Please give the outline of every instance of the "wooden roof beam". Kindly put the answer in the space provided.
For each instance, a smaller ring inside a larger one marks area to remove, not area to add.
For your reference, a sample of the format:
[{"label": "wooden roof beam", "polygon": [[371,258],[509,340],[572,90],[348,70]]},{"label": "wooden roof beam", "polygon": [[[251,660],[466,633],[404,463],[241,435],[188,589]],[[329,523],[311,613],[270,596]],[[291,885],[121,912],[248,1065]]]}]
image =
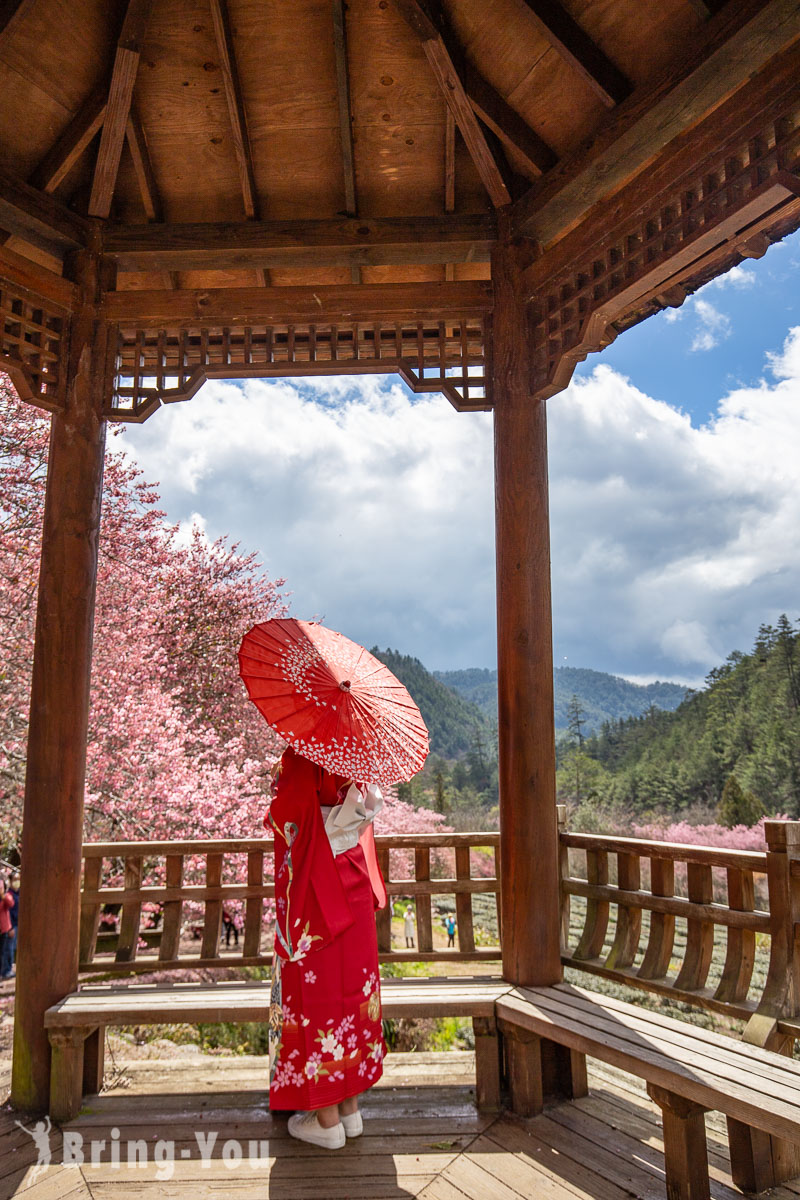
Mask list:
[{"label": "wooden roof beam", "polygon": [[332,0],[333,18],[333,39],[335,59],[341,148],[345,195],[345,210],[349,216],[357,216],[358,210],[355,169],[349,74],[346,33],[345,8],[344,0]]},{"label": "wooden roof beam", "polygon": [[83,247],[86,243],[90,229],[90,223],[50,195],[33,187],[9,173],[0,166],[0,228],[24,240],[57,258],[62,258],[66,251]]},{"label": "wooden roof beam", "polygon": [[532,237],[546,247],[574,227],[594,203],[615,193],[659,155],[668,142],[695,126],[777,55],[800,39],[800,12],[796,0],[731,0],[697,35],[676,63],[647,85],[640,87],[608,117],[590,144],[562,163],[515,204],[512,223],[516,235]]},{"label": "wooden roof beam", "polygon": [[492,214],[408,218],[311,220],[128,226],[108,225],[104,232],[104,253],[117,262],[118,269],[135,271],[236,269],[282,267],[421,264],[463,261],[488,261],[497,228]]},{"label": "wooden roof beam", "polygon": [[49,193],[54,192],[85,151],[102,126],[105,118],[108,98],[108,86],[106,84],[94,91],[72,120],[30,177],[30,185]]},{"label": "wooden roof beam", "polygon": [[457,69],[439,26],[421,0],[395,0],[396,7],[421,41],[425,54],[446,102],[453,115],[493,205],[498,208],[510,204],[512,197],[501,166],[495,158],[465,89],[464,83]]},{"label": "wooden roof beam", "polygon": [[15,26],[25,15],[27,10],[33,7],[34,0],[0,0],[0,39],[12,33]]},{"label": "wooden roof beam", "polygon": [[557,0],[524,0],[530,15],[540,34],[547,39],[556,51],[585,81],[595,92],[607,107],[612,108],[630,94],[632,87],[629,81]]},{"label": "wooden roof beam", "polygon": [[101,312],[106,319],[125,325],[158,326],[194,325],[207,322],[226,325],[308,323],[316,324],[375,320],[419,322],[454,321],[481,317],[492,308],[492,287],[488,281],[463,281],[454,283],[432,282],[401,284],[382,284],[233,288],[171,291],[127,290],[104,293]]},{"label": "wooden roof beam", "polygon": [[141,52],[153,0],[128,0],[127,10],[117,47],[108,96],[108,101],[89,203],[89,215],[107,219],[109,214],[117,177]]},{"label": "wooden roof beam", "polygon": [[245,215],[249,219],[256,219],[258,215],[258,204],[254,178],[252,155],[228,9],[226,0],[209,0],[213,22],[231,128]]}]

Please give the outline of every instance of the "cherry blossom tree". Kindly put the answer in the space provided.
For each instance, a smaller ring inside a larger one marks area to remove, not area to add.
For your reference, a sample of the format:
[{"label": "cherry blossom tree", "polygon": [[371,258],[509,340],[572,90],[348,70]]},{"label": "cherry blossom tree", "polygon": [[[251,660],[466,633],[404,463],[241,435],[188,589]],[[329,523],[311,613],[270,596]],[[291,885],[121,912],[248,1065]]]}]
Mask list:
[{"label": "cherry blossom tree", "polygon": [[[269,771],[282,746],[247,699],[238,677],[236,653],[242,634],[255,622],[287,612],[278,581],[269,580],[255,557],[222,539],[211,544],[198,529],[192,530],[188,546],[158,506],[158,493],[115,446],[113,437],[106,456],[95,626],[86,801],[86,835],[91,838],[165,838],[242,835],[260,833]],[[0,835],[5,843],[19,840],[37,580],[50,420],[19,401],[6,378],[0,380],[0,688],[0,773],[4,796]]]},{"label": "cherry blossom tree", "polygon": [[[112,432],[106,456],[95,626],[86,794],[86,835],[89,840],[144,840],[262,835],[270,769],[283,746],[246,696],[238,674],[236,654],[242,635],[253,623],[287,613],[282,581],[266,577],[255,555],[224,539],[210,542],[198,527],[186,538],[159,507],[159,493],[119,450]],[[4,802],[0,811],[0,845],[19,841],[37,581],[50,419],[19,401],[6,377],[0,376],[0,727],[0,776]],[[391,788],[377,828],[379,832],[443,832],[449,828],[440,814],[399,801]]]}]

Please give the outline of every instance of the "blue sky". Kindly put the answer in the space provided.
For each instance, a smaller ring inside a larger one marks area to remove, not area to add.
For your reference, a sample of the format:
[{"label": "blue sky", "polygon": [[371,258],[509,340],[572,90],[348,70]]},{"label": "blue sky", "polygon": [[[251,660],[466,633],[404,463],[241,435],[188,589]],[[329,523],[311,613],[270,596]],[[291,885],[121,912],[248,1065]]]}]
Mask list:
[{"label": "blue sky", "polygon": [[[644,679],[671,678],[696,684],[733,649],[749,649],[759,624],[785,613],[800,618],[800,233],[698,292],[680,308],[648,320],[581,365],[572,386],[548,403],[555,661]],[[170,520],[201,525],[211,539],[226,534],[259,553],[270,575],[286,577],[295,615],[322,619],[366,645],[392,646],[440,670],[495,665],[492,425],[490,414],[457,414],[441,396],[413,396],[396,377],[210,383],[189,403],[164,407],[143,426],[127,428],[120,441],[151,481],[158,481]]]},{"label": "blue sky", "polygon": [[789,327],[800,323],[800,234],[774,247],[760,260],[753,260],[712,283],[678,309],[662,312],[624,333],[601,356],[593,355],[578,367],[576,378],[590,375],[599,360],[632,379],[638,387],[688,412],[697,425],[714,417],[719,399],[728,390],[755,382],[764,372],[765,352],[779,352]]}]

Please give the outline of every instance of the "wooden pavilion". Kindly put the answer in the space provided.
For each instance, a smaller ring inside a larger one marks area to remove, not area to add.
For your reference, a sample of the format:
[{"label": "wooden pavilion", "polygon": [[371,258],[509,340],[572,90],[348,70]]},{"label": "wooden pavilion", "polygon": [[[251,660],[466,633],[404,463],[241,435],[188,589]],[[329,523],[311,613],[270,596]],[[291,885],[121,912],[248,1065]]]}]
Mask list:
[{"label": "wooden pavilion", "polygon": [[38,952],[19,961],[12,1100],[26,1110],[46,1108],[51,1064],[44,1012],[76,988],[86,730],[104,441],[107,422],[157,420],[160,404],[190,399],[207,378],[397,372],[415,391],[441,391],[459,411],[492,410],[495,421],[500,724],[503,977],[509,984],[550,985],[561,978],[554,751],[545,401],[567,385],[577,361],[745,258],[759,257],[800,222],[800,2],[786,0],[292,0],[0,0],[0,361],[24,399],[53,413],[35,648],[23,845],[26,896],[19,938]]}]

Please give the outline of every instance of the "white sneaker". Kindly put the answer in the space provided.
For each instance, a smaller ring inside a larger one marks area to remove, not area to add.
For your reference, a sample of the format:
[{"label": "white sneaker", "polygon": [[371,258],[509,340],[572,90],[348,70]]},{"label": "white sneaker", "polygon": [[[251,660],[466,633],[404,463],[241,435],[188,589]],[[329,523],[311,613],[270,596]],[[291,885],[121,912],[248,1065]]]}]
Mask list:
[{"label": "white sneaker", "polygon": [[335,1149],[342,1148],[346,1142],[345,1128],[341,1122],[329,1128],[322,1127],[319,1122],[316,1111],[312,1111],[294,1114],[288,1121],[288,1132],[292,1137],[329,1149]]},{"label": "white sneaker", "polygon": [[363,1132],[363,1122],[361,1112],[357,1110],[353,1113],[348,1115],[342,1115],[341,1120],[346,1137],[353,1138],[360,1136]]}]

